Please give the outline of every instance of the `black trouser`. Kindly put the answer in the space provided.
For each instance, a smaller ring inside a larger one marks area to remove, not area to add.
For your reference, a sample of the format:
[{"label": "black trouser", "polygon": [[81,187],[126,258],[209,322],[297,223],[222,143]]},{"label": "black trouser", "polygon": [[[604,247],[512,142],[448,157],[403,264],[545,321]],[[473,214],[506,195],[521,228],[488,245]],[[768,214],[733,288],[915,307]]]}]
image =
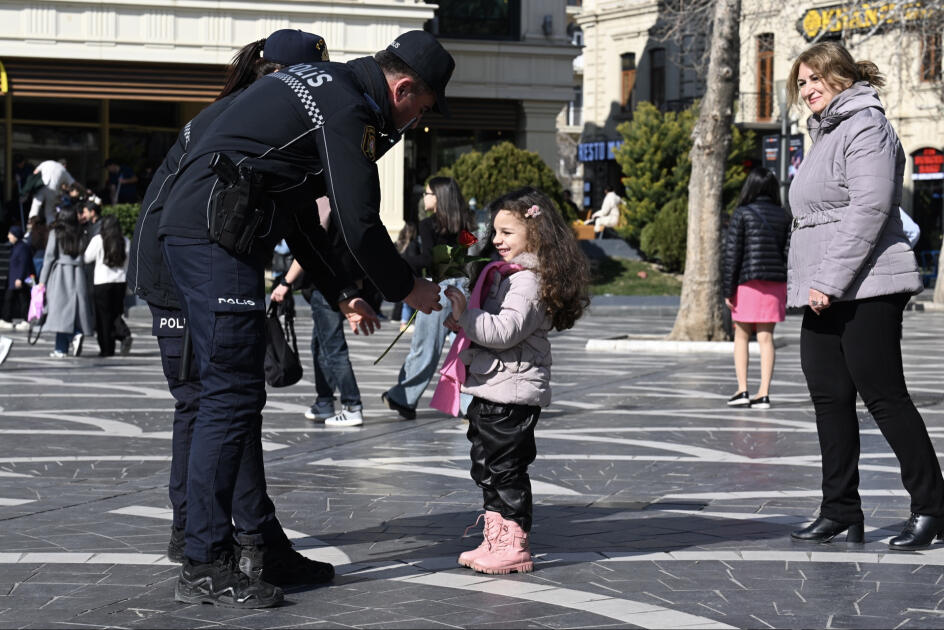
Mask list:
[{"label": "black trouser", "polygon": [[122,316],[126,282],[97,284],[93,286],[93,296],[95,307],[95,324],[97,339],[101,356],[111,356],[115,354],[116,322]]},{"label": "black trouser", "polygon": [[485,509],[498,512],[506,519],[516,521],[527,533],[532,527],[532,498],[530,480],[526,470],[536,457],[534,433],[541,409],[537,406],[495,403],[475,397],[468,408],[467,415],[469,422],[467,437],[471,443],[471,477],[483,491]]},{"label": "black trouser", "polygon": [[15,319],[26,319],[29,305],[29,294],[30,290],[28,286],[24,284],[20,289],[12,287],[6,289],[3,302],[2,311],[0,318],[6,321],[11,321]]},{"label": "black trouser", "polygon": [[815,409],[823,466],[821,516],[844,523],[856,523],[864,521],[858,492],[859,424],[856,412],[856,393],[860,395],[899,462],[903,484],[911,497],[911,511],[921,515],[944,516],[944,478],[924,423],[908,394],[903,373],[901,350],[902,311],[910,296],[905,293],[847,302],[837,302],[817,315],[806,307],[801,332],[801,363]]}]

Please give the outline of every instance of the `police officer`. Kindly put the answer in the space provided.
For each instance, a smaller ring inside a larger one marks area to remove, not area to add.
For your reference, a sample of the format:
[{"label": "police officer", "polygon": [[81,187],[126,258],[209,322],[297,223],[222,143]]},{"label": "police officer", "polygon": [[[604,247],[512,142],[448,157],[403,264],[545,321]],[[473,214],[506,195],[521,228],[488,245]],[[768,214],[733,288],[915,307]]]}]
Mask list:
[{"label": "police officer", "polygon": [[[152,332],[158,339],[165,376],[175,401],[169,493],[173,509],[173,522],[167,555],[177,563],[183,560],[184,536],[187,514],[187,473],[193,425],[199,405],[200,379],[193,363],[188,374],[181,375],[182,337],[186,321],[163,259],[157,233],[159,218],[180,166],[188,151],[213,120],[232,103],[245,87],[264,75],[293,63],[328,60],[328,52],[324,40],[319,36],[297,30],[282,29],[241,49],[230,68],[225,86],[217,100],[186,125],[153,178],[144,198],[131,249],[128,272],[129,288],[148,303],[153,319]],[[246,573],[279,585],[313,584],[329,581],[335,574],[330,564],[313,561],[295,552],[275,515],[274,505],[266,493],[261,466],[262,459],[257,440],[244,450],[235,487],[233,514],[242,551],[240,566]]]},{"label": "police officer", "polygon": [[263,371],[264,263],[276,241],[284,237],[307,274],[314,278],[320,291],[346,308],[325,232],[319,227],[313,199],[327,195],[332,205],[332,218],[360,269],[390,300],[401,300],[426,313],[440,308],[438,284],[414,276],[397,252],[379,218],[380,191],[376,160],[433,107],[447,113],[444,92],[455,63],[433,36],[420,30],[399,36],[384,52],[344,64],[327,62],[298,64],[258,80],[212,122],[185,160],[159,220],[164,254],[188,321],[202,387],[192,439],[189,471],[185,557],[177,583],[177,600],[252,607],[276,605],[282,598],[281,592],[263,581],[249,582],[242,579],[227,546],[234,486],[245,444],[258,439],[265,394]]}]

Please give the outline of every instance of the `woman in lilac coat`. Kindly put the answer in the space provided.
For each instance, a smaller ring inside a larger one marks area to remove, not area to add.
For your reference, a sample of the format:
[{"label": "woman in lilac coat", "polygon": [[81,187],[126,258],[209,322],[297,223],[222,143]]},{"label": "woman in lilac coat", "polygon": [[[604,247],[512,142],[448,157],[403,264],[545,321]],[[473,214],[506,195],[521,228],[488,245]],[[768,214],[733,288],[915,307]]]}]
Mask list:
[{"label": "woman in lilac coat", "polygon": [[815,409],[823,466],[823,498],[819,516],[812,524],[791,534],[795,540],[825,543],[846,532],[846,542],[864,542],[863,515],[858,489],[859,427],[855,401],[859,394],[899,461],[903,484],[911,496],[910,516],[901,534],[888,543],[892,550],[914,550],[928,547],[937,536],[944,535],[944,478],[923,420],[910,399],[903,374],[901,351],[902,313],[910,297],[923,289],[915,259],[902,227],[899,213],[905,157],[897,135],[887,119],[875,88],[884,85],[884,78],[872,62],[854,60],[839,43],[827,42],[813,45],[794,62],[787,84],[793,104],[801,99],[812,113],[807,123],[813,143],[790,188],[790,206],[794,217],[788,265],[788,306],[805,307],[801,333],[801,363]]}]

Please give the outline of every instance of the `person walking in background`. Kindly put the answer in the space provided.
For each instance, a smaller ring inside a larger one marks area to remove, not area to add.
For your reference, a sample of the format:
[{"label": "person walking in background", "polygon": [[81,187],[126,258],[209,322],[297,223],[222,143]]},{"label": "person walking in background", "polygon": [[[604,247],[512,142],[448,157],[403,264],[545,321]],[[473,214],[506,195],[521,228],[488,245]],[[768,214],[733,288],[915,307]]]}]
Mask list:
[{"label": "person walking in background", "polygon": [[4,296],[0,318],[0,329],[29,329],[29,324],[26,320],[29,302],[30,280],[34,273],[31,248],[23,239],[23,231],[20,226],[15,225],[8,230],[8,239],[11,245],[8,272],[8,281]]},{"label": "person walking in background", "polygon": [[605,195],[600,209],[593,213],[584,223],[594,225],[594,230],[596,238],[603,238],[605,229],[608,228],[614,228],[619,224],[620,214],[620,199],[611,185],[605,187]]},{"label": "person walking in background", "polygon": [[62,161],[47,160],[40,163],[34,170],[34,175],[38,175],[43,186],[34,192],[30,211],[28,216],[31,218],[37,216],[42,217],[47,225],[51,225],[56,219],[61,191],[64,185],[68,188],[75,180],[68,171]]},{"label": "person walking in background", "polygon": [[[340,312],[332,308],[321,292],[312,286],[309,301],[313,323],[311,347],[316,393],[316,400],[304,414],[307,419],[317,422],[322,421],[328,427],[350,427],[363,425],[362,402],[360,392],[349,356],[348,348],[343,329],[345,318]],[[293,287],[303,274],[302,266],[294,260],[278,286],[272,290],[271,301],[282,303]],[[334,391],[340,393],[341,411],[336,413]]]},{"label": "person walking in background", "polygon": [[[417,313],[409,352],[400,370],[396,384],[381,395],[382,399],[387,406],[406,419],[415,419],[417,404],[436,370],[448,330],[442,326],[448,313],[444,309],[427,314]],[[475,229],[473,217],[466,204],[456,181],[448,177],[434,177],[428,181],[424,194],[425,209],[431,215],[419,222],[419,254],[404,253],[403,257],[412,269],[426,269],[432,264],[433,246],[442,244],[457,245],[459,232],[463,230],[471,231]],[[451,278],[438,283],[441,288],[452,286],[461,287],[467,281],[463,278]],[[439,303],[443,306],[448,304],[446,297],[441,294]]]},{"label": "person walking in background", "polygon": [[24,237],[24,241],[28,243],[31,249],[33,266],[37,279],[41,273],[43,265],[48,235],[48,228],[39,217],[33,217],[28,220],[28,230]]},{"label": "person walking in background", "polygon": [[[463,366],[457,383],[452,384],[444,377],[437,389],[433,402],[446,401],[446,391],[461,383],[461,392],[474,396],[468,408],[471,476],[484,493],[484,540],[478,548],[459,555],[459,564],[490,575],[533,570],[529,541],[532,522],[532,493],[527,469],[536,457],[534,432],[542,408],[551,403],[551,348],[548,332],[572,328],[588,306],[589,267],[571,230],[549,197],[534,188],[523,188],[496,200],[494,244],[501,259],[486,266],[479,276],[470,303],[455,285],[444,289],[452,307],[444,326],[460,335],[446,359],[446,367],[458,360]],[[450,396],[455,410],[458,392]]]},{"label": "person walking in background", "polygon": [[115,160],[109,159],[105,161],[104,166],[108,174],[107,179],[108,190],[111,204],[135,203],[138,201],[137,190],[137,185],[138,179],[133,169],[129,166],[121,164]]},{"label": "person walking in background", "polygon": [[85,273],[83,268],[82,233],[75,212],[65,212],[60,215],[49,233],[39,285],[46,287],[46,298],[48,314],[43,329],[56,333],[55,350],[49,355],[54,358],[64,358],[68,353],[78,357],[81,353],[84,335],[90,333],[94,328]]},{"label": "person walking in background", "polygon": [[92,237],[84,253],[84,261],[88,264],[94,264],[93,293],[95,320],[95,328],[101,357],[113,356],[115,352],[115,322],[122,316],[126,289],[126,273],[130,243],[123,235],[116,216],[109,215],[100,221],[101,227],[99,234]]},{"label": "person walking in background", "polygon": [[883,87],[885,79],[873,62],[857,61],[837,42],[823,42],[806,49],[793,64],[787,84],[792,105],[801,99],[812,113],[807,123],[813,143],[790,188],[790,206],[794,215],[789,264],[788,306],[805,307],[801,331],[801,364],[814,406],[822,455],[823,497],[819,517],[810,525],[792,533],[794,540],[825,543],[845,532],[847,542],[864,542],[864,520],[858,488],[859,428],[855,399],[859,394],[899,461],[903,484],[911,497],[911,515],[901,533],[888,543],[892,550],[922,550],[944,532],[944,478],[924,422],[907,391],[901,356],[902,313],[910,297],[923,289],[915,258],[905,236],[899,211],[906,157],[895,131],[888,121],[875,88]]},{"label": "person walking in background", "polygon": [[[789,240],[790,218],[780,205],[779,184],[775,176],[766,168],[755,168],[748,175],[727,229],[723,262],[723,294],[734,324],[734,359],[738,390],[728,401],[728,405],[766,409],[770,407],[769,391],[775,360],[773,333],[776,323],[785,320],[787,281],[787,249]],[[749,341],[752,331],[756,331],[761,360],[761,379],[759,387],[753,399],[748,392]]]}]

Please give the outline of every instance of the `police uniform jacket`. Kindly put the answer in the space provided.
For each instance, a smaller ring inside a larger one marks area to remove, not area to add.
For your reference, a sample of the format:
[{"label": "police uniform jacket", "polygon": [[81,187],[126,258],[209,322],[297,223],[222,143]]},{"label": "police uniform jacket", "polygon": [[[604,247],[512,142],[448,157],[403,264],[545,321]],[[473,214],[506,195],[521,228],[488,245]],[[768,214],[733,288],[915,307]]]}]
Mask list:
[{"label": "police uniform jacket", "polygon": [[169,193],[194,138],[199,137],[216,117],[230,105],[240,92],[236,92],[216,101],[202,111],[181,130],[176,141],[155,173],[143,199],[131,246],[127,276],[128,286],[131,292],[153,305],[163,308],[179,310],[181,307],[169,271],[164,263],[158,233],[160,216]]},{"label": "police uniform jacket", "polygon": [[307,274],[318,282],[320,290],[330,302],[342,283],[338,261],[329,258],[330,242],[320,225],[313,200],[325,194],[331,201],[333,222],[358,266],[389,300],[400,300],[412,290],[414,279],[409,266],[401,259],[379,217],[380,189],[376,160],[400,138],[392,120],[386,80],[378,64],[370,57],[343,63],[298,64],[259,79],[214,120],[186,158],[160,218],[159,235],[207,239],[212,195],[222,187],[217,175],[206,166],[214,152],[224,152],[239,166],[248,166],[263,176],[263,188],[269,203],[266,220],[257,232],[253,251],[269,251],[283,236]]}]

